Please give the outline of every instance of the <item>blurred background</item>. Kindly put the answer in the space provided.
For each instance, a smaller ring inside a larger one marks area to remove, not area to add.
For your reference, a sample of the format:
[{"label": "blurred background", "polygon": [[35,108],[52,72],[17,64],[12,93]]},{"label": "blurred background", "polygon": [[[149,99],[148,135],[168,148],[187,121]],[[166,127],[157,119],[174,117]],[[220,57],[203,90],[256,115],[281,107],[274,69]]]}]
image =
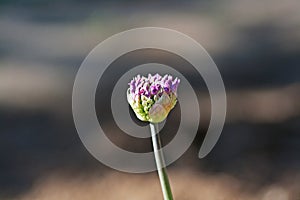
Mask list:
[{"label": "blurred background", "polygon": [[[81,143],[73,123],[71,105],[72,86],[78,69],[85,56],[99,43],[113,34],[136,27],[155,26],[174,29],[190,36],[202,44],[214,60],[220,70],[227,91],[228,107],[226,123],[219,141],[211,153],[203,159],[198,159],[197,154],[204,137],[210,115],[209,110],[209,97],[203,88],[199,86],[198,91],[201,95],[201,125],[194,143],[183,156],[168,168],[175,199],[230,200],[234,199],[291,200],[300,200],[300,61],[300,2],[296,0],[272,0],[178,1],[140,1],[128,0],[124,1],[30,0],[0,0],[0,200],[65,199],[162,199],[159,182],[156,173],[139,174],[129,174],[115,171],[103,165],[91,156]],[[127,138],[110,136],[121,146],[131,146],[132,142]],[[135,144],[140,151],[151,150],[151,146]]]}]

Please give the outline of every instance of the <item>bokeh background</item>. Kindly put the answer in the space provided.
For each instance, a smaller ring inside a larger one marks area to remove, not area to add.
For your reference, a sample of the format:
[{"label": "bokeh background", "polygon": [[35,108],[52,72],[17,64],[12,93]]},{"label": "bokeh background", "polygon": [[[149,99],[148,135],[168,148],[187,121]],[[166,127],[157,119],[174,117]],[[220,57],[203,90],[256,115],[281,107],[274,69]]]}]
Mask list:
[{"label": "bokeh background", "polygon": [[[129,174],[116,171],[104,166],[90,155],[81,143],[72,120],[71,101],[72,88],[76,73],[85,56],[99,43],[113,34],[136,27],[151,26],[165,27],[177,30],[191,36],[204,46],[216,63],[223,77],[228,97],[228,109],[226,123],[220,139],[211,153],[203,159],[198,159],[197,154],[207,127],[209,116],[209,97],[203,88],[198,87],[198,92],[203,94],[200,102],[202,112],[201,127],[193,144],[180,159],[168,167],[172,187],[176,199],[222,200],[228,199],[296,200],[300,200],[300,65],[300,2],[296,0],[279,1],[275,0],[175,1],[136,1],[132,0],[120,1],[34,0],[0,0],[0,199],[8,200],[97,199],[162,199],[159,182],[155,172],[144,174]],[[113,139],[122,146],[137,145],[136,149],[151,148],[144,145],[134,144],[125,138],[112,135]]]}]

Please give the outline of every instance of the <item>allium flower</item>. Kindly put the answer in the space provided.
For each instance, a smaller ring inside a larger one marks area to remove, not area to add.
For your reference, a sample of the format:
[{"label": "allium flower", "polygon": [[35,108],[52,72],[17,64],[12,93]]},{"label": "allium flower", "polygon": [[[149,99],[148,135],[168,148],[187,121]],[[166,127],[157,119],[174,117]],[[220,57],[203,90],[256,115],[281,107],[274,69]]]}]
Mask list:
[{"label": "allium flower", "polygon": [[132,108],[139,119],[143,121],[147,121],[153,123],[158,123],[164,120],[176,104],[177,100],[177,90],[180,80],[176,77],[173,81],[173,77],[169,75],[161,76],[158,74],[153,75],[149,74],[147,78],[143,76],[138,75],[134,78],[133,78],[129,84],[129,87],[127,91],[127,99]]}]

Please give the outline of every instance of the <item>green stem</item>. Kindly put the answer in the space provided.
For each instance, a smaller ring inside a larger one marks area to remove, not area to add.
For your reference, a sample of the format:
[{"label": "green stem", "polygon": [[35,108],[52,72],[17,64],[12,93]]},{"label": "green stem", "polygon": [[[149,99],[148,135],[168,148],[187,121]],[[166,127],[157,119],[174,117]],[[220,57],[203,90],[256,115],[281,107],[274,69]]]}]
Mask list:
[{"label": "green stem", "polygon": [[168,178],[167,171],[165,166],[165,162],[162,150],[161,151],[162,147],[159,133],[158,124],[156,123],[154,124],[150,123],[150,127],[152,140],[153,147],[155,159],[158,173],[163,194],[164,200],[173,200],[171,189]]}]

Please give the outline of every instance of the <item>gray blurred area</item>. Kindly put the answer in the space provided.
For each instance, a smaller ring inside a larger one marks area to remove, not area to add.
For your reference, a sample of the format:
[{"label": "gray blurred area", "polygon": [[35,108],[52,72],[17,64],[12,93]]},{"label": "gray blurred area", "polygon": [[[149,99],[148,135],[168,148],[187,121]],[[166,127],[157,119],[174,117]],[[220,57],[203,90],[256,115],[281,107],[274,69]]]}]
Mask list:
[{"label": "gray blurred area", "polygon": [[[201,121],[197,136],[193,144],[183,156],[169,167],[171,183],[176,199],[225,199],[300,200],[300,194],[300,69],[300,4],[299,0],[272,0],[178,1],[119,1],[39,0],[0,0],[0,199],[30,200],[35,199],[158,199],[162,198],[156,173],[140,174],[126,174],[110,169],[94,159],[84,147],[79,138],[73,123],[71,105],[72,86],[78,69],[85,56],[99,43],[114,34],[136,27],[153,26],[170,28],[189,35],[203,45],[217,65],[223,78],[227,93],[228,102],[226,123],[220,139],[211,153],[203,159],[198,159],[197,154],[205,134],[210,116],[210,103],[205,84],[199,84],[196,90],[200,97]],[[114,133],[114,127],[111,127],[112,132],[108,137],[121,147],[134,151],[151,151],[150,139],[136,142],[130,138]],[[170,141],[172,136],[165,136],[163,143]],[[107,126],[111,126],[111,121],[106,121]],[[98,115],[106,116],[99,110]],[[100,100],[95,103],[101,105]]]}]

